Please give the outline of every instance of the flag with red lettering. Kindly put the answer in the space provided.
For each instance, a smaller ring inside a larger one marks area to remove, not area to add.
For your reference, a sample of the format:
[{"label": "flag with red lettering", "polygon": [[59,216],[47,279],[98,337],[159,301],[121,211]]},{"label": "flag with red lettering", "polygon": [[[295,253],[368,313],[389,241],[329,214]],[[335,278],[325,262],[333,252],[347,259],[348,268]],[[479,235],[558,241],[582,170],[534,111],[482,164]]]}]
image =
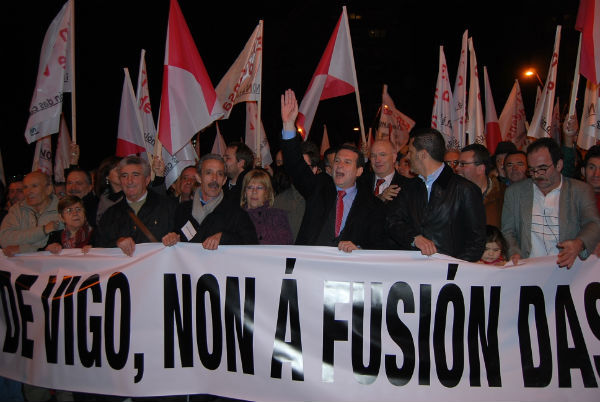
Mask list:
[{"label": "flag with red lettering", "polygon": [[324,124],[322,140],[321,141],[320,153],[321,159],[323,159],[326,151],[330,148],[330,143],[329,141],[327,129],[325,124]]},{"label": "flag with red lettering", "polygon": [[587,80],[581,122],[577,139],[577,146],[583,149],[587,150],[594,145],[600,140],[600,114],[598,113],[598,109],[600,102],[600,86],[589,80]]},{"label": "flag with red lettering", "polygon": [[308,87],[300,105],[296,124],[303,138],[307,138],[320,100],[324,100],[349,94],[355,92],[357,86],[352,46],[349,30],[346,8],[344,5],[343,11]]},{"label": "flag with red lettering", "polygon": [[[264,125],[260,122],[260,134],[258,130],[259,123],[257,102],[250,101],[246,101],[246,125],[245,142],[255,155],[260,155],[261,162],[261,166],[265,167],[269,165],[273,162],[268,141],[264,129]],[[259,142],[260,150],[256,149]],[[260,140],[256,140],[259,135]]]},{"label": "flag with red lettering", "polygon": [[556,87],[557,66],[558,62],[561,31],[561,26],[557,26],[553,51],[546,81],[543,89],[535,108],[533,116],[527,134],[528,137],[537,138],[549,137],[549,134],[552,121],[552,117]]},{"label": "flag with red lettering", "polygon": [[59,131],[60,117],[62,111],[63,93],[72,91],[70,81],[72,76],[70,71],[72,64],[70,60],[72,2],[68,0],[54,19],[46,32],[42,46],[36,84],[30,106],[30,113],[25,132],[25,137],[28,144],[48,135],[54,134]]},{"label": "flag with red lettering", "polygon": [[589,80],[600,85],[600,0],[580,0],[575,29],[582,32],[580,67],[580,73]]},{"label": "flag with red lettering", "polygon": [[515,82],[499,118],[499,125],[503,140],[508,141],[512,141],[518,149],[523,149],[526,143],[526,135],[527,131],[526,122],[526,116],[523,101],[519,84],[516,78]]},{"label": "flag with red lettering", "polygon": [[135,154],[146,152],[142,123],[128,70],[127,68],[124,68],[124,77],[119,118],[116,152],[115,154],[122,157]]},{"label": "flag with red lettering", "polygon": [[467,123],[465,131],[468,135],[468,144],[477,143],[485,145],[484,128],[484,120],[481,102],[481,98],[478,71],[477,62],[472,38],[468,38],[468,44],[470,56],[470,70],[468,102]]},{"label": "flag with red lettering", "polygon": [[494,154],[498,143],[502,141],[502,137],[500,129],[497,115],[493,99],[486,66],[484,66],[484,75],[485,97],[485,132],[486,146],[491,154]]},{"label": "flag with red lettering", "polygon": [[434,99],[431,123],[431,127],[440,131],[443,135],[446,141],[447,149],[459,148],[459,141],[454,135],[452,124],[452,115],[453,99],[448,70],[445,56],[443,46],[440,46],[439,53],[439,65],[437,81],[435,92]]},{"label": "flag with red lettering", "polygon": [[459,143],[458,150],[466,145],[465,136],[465,126],[467,118],[466,97],[468,48],[468,29],[463,34],[458,68],[453,91],[453,124],[454,136],[458,141]]},{"label": "flag with red lettering", "polygon": [[51,136],[45,136],[36,141],[36,147],[34,153],[34,157],[32,167],[32,171],[40,171],[52,176],[52,161]]},{"label": "flag with red lettering", "polygon": [[174,154],[182,148],[200,131],[222,116],[223,112],[217,101],[216,93],[208,75],[177,1],[171,0],[165,54],[158,134],[160,141],[170,154]]},{"label": "flag with red lettering", "polygon": [[234,105],[241,102],[252,101],[258,102],[261,98],[262,62],[262,53],[263,21],[261,20],[247,43],[241,53],[219,83],[215,89],[217,96],[219,102],[225,112],[223,119],[228,118]]},{"label": "flag with red lettering", "polygon": [[396,152],[397,152],[403,147],[408,144],[410,130],[415,126],[415,121],[409,117],[397,110],[393,101],[387,90],[388,86],[384,84],[383,89],[381,111],[379,119],[379,124],[376,136],[378,138],[382,138],[385,136],[382,134],[389,135],[389,139],[394,145]]},{"label": "flag with red lettering", "polygon": [[57,141],[57,146],[55,151],[54,164],[54,181],[57,183],[62,183],[66,181],[65,179],[64,172],[70,166],[70,157],[71,137],[63,114],[61,114],[61,119],[59,133]]}]

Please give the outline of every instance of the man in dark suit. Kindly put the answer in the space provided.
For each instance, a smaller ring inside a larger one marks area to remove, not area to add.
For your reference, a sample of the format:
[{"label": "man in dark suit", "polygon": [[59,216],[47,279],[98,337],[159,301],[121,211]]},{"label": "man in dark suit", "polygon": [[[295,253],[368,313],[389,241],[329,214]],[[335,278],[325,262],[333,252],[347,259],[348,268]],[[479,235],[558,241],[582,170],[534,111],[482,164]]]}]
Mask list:
[{"label": "man in dark suit", "polygon": [[314,175],[301,156],[301,141],[296,134],[295,121],[298,114],[298,104],[293,90],[287,90],[281,99],[281,110],[283,125],[281,148],[283,153],[284,165],[298,190],[306,200],[306,208],[301,226],[295,244],[306,245],[336,246],[347,253],[359,248],[379,248],[383,240],[384,219],[380,201],[367,190],[357,185],[356,180],[362,174],[364,159],[357,148],[349,145],[343,145],[337,150],[333,165],[333,177],[323,173]]},{"label": "man in dark suit", "polygon": [[388,140],[376,140],[371,147],[369,162],[371,166],[371,172],[364,173],[359,179],[359,184],[363,185],[383,202],[388,203],[396,197],[401,190],[407,179],[395,171],[395,164],[396,154],[394,145]]},{"label": "man in dark suit", "polygon": [[241,142],[233,142],[228,144],[223,158],[225,163],[225,170],[227,181],[223,187],[224,195],[238,202],[239,202],[241,197],[241,190],[244,177],[246,173],[254,168],[254,154],[250,148],[245,144]]}]

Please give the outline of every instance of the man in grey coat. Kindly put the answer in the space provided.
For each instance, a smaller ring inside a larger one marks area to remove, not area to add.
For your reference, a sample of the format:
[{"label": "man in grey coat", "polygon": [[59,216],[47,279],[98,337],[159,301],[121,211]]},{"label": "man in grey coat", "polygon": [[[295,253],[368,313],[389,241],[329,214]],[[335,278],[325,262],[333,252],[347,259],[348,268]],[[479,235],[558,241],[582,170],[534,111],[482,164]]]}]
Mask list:
[{"label": "man in grey coat", "polygon": [[527,160],[531,178],[513,184],[506,190],[502,215],[502,231],[508,244],[508,255],[515,265],[520,259],[548,255],[557,255],[557,266],[570,268],[578,255],[584,260],[592,252],[600,240],[600,220],[592,189],[587,183],[562,176],[563,158],[559,145],[552,138],[542,138],[537,140],[528,147]]}]

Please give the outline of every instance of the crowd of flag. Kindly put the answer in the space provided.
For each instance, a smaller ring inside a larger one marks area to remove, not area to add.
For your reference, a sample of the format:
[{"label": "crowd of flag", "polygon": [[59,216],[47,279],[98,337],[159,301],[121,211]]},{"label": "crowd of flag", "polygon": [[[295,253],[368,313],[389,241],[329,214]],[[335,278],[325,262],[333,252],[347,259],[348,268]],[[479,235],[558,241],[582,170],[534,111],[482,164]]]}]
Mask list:
[{"label": "crowd of flag", "polygon": [[[215,88],[212,84],[177,0],[170,0],[158,126],[154,124],[145,59],[145,50],[141,50],[137,86],[135,93],[128,69],[125,67],[115,155],[120,156],[138,154],[150,160],[157,154],[165,163],[165,179],[167,187],[175,181],[183,169],[196,163],[201,151],[193,145],[201,132],[214,123],[217,133],[211,152],[223,155],[226,146],[217,122],[229,118],[234,104],[246,102],[246,121],[245,142],[254,152],[260,165],[264,167],[272,163],[271,152],[261,119],[263,24],[260,20],[241,53]],[[528,139],[552,137],[559,141],[561,137],[559,102],[556,92],[561,30],[560,24],[556,29],[553,51],[549,58],[549,68],[544,88],[539,88],[532,120],[527,122],[519,82],[517,78],[499,117],[496,112],[487,70],[483,67],[484,109],[481,101],[479,72],[472,38],[466,30],[462,37],[460,58],[453,86],[442,45],[439,50],[439,66],[430,125],[443,133],[449,148],[459,149],[471,143],[482,143],[493,153],[499,141],[512,141],[520,150],[525,147]],[[74,67],[75,39],[72,34],[74,25],[74,0],[68,0],[47,30],[42,47],[36,83],[25,134],[27,143],[36,142],[32,170],[41,170],[53,176],[56,182],[64,182],[64,170],[68,167],[71,144],[76,142],[75,78]],[[362,145],[368,147],[374,138],[389,138],[400,151],[408,142],[408,134],[416,123],[396,108],[386,85],[383,86],[381,107],[377,113],[376,125],[365,133],[347,11],[344,7],[300,105],[297,123],[298,132],[306,140],[310,138],[311,127],[320,101],[355,93],[359,118]],[[585,151],[600,140],[600,122],[597,109],[600,98],[600,0],[580,0],[575,28],[580,32],[580,42],[569,102],[569,116],[574,114],[580,75],[586,80],[584,101],[576,145]],[[63,113],[63,93],[71,93],[71,134]],[[323,127],[321,154],[330,146],[327,129]],[[51,148],[50,136],[59,133],[55,153]]]}]

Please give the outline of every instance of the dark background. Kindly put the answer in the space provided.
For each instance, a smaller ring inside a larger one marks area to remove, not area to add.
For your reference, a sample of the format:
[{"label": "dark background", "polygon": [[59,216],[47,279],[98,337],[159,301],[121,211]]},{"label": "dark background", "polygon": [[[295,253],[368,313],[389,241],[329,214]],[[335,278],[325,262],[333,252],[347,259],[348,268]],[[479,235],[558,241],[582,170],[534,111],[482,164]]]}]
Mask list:
[{"label": "dark background", "polygon": [[[279,97],[288,88],[294,89],[300,103],[342,10],[347,5],[365,129],[373,125],[381,100],[382,87],[385,83],[398,109],[415,120],[418,126],[429,126],[438,71],[439,45],[444,46],[452,86],[456,75],[463,31],[467,28],[473,40],[481,77],[480,86],[483,98],[483,65],[487,66],[497,114],[501,113],[515,79],[519,78],[528,120],[532,118],[537,80],[523,78],[522,73],[526,66],[534,66],[544,81],[548,69],[557,25],[562,25],[557,85],[561,108],[567,106],[574,68],[579,34],[574,27],[579,0],[514,1],[427,1],[409,0],[387,1],[296,1],[246,2],[179,0],[180,6],[214,86],[218,83],[243,48],[260,19],[264,19],[264,40],[262,118],[273,154],[277,151],[280,129]],[[115,151],[124,66],[128,67],[135,89],[141,48],[145,49],[154,119],[158,119],[169,1],[123,1],[75,0],[77,142],[81,148],[80,166],[90,170]],[[1,118],[0,148],[7,176],[30,171],[35,144],[26,144],[24,133],[37,72],[41,47],[45,32],[65,1],[61,0],[6,2],[2,27],[4,48],[4,98]],[[320,102],[309,138],[319,144],[326,123],[331,145],[358,140],[361,133],[351,130],[359,125],[355,94]],[[234,106],[230,119],[218,124],[227,142],[240,139],[244,135],[245,105]],[[215,134],[214,124],[200,135],[201,154],[210,152]],[[585,81],[581,79],[578,107],[580,112]],[[70,126],[70,104],[68,98],[63,108]]]}]

